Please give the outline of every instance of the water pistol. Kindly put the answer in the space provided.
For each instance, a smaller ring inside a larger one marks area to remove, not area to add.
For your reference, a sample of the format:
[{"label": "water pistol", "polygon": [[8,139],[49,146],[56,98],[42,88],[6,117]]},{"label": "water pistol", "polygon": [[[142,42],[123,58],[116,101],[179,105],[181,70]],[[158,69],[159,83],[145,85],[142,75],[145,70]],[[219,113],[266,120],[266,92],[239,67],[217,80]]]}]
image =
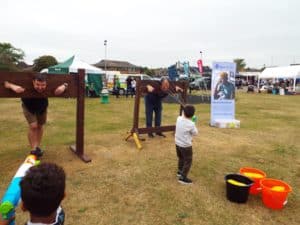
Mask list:
[{"label": "water pistol", "polygon": [[196,123],[198,119],[196,115],[195,114],[192,118],[192,122]]},{"label": "water pistol", "polygon": [[[15,209],[18,205],[20,201],[21,195],[20,182],[21,180],[29,169],[31,167],[40,163],[39,158],[39,156],[33,153],[32,153],[28,155],[23,163],[19,168],[16,173],[8,187],[1,201],[0,208],[0,213],[2,217],[2,219],[9,219],[14,216],[15,210]],[[15,220],[9,223],[11,224],[9,225],[13,225],[15,224]]]}]

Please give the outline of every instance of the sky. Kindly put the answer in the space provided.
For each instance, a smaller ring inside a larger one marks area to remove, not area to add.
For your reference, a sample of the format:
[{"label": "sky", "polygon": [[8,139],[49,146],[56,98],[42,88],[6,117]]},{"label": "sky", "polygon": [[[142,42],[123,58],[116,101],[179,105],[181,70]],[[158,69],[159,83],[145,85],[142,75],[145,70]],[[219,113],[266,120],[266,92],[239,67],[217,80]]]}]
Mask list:
[{"label": "sky", "polygon": [[[27,0],[0,0],[0,42],[8,42],[25,52],[25,62],[31,64],[33,60],[43,55],[51,55],[61,62],[75,54],[82,60],[91,64],[96,63],[103,59],[127,61],[139,66],[146,66],[152,68],[167,67],[177,62],[188,61],[193,67],[201,56],[205,65],[211,66],[213,61],[231,62],[236,58],[244,58],[248,68],[260,68],[264,66],[282,66],[300,62],[300,12],[300,0],[169,0],[109,0],[105,1],[93,0],[53,0],[49,1]],[[107,40],[106,57],[105,52],[104,40]]]}]

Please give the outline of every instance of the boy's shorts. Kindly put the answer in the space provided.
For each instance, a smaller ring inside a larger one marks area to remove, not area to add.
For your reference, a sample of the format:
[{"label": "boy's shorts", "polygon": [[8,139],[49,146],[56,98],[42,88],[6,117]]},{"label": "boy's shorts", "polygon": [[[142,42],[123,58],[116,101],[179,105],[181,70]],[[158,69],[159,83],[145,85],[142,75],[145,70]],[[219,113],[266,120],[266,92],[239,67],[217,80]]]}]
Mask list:
[{"label": "boy's shorts", "polygon": [[29,125],[30,124],[36,122],[40,125],[44,125],[46,123],[47,117],[47,110],[45,110],[45,112],[41,114],[33,114],[27,110],[27,109],[22,103],[23,113]]}]

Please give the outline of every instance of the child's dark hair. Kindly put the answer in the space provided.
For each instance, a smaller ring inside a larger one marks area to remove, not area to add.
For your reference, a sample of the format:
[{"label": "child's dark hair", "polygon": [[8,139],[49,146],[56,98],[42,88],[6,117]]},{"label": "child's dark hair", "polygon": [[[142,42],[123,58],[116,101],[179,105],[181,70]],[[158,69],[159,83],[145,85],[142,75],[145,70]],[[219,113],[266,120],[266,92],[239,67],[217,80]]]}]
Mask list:
[{"label": "child's dark hair", "polygon": [[38,81],[43,82],[47,80],[47,75],[44,73],[36,73],[33,78],[33,80],[37,80]]},{"label": "child's dark hair", "polygon": [[195,107],[192,105],[186,105],[185,107],[184,105],[183,112],[184,110],[184,115],[188,118],[192,118],[194,115],[195,111]]},{"label": "child's dark hair", "polygon": [[43,163],[36,166],[31,167],[24,177],[20,183],[21,191],[21,197],[25,207],[31,214],[42,217],[48,216],[55,212],[60,204],[64,197],[65,191],[65,173],[63,169],[55,164],[51,163]]}]

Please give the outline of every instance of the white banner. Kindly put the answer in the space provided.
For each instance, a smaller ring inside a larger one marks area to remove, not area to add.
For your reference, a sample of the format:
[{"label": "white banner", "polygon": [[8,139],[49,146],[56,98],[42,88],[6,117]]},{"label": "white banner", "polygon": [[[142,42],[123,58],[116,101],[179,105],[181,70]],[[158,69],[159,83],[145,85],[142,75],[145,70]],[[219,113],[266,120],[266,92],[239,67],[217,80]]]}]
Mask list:
[{"label": "white banner", "polygon": [[235,120],[235,82],[236,64],[229,62],[213,62],[212,72],[211,93],[211,120],[210,125],[215,126],[218,121],[227,120],[225,121]]}]

